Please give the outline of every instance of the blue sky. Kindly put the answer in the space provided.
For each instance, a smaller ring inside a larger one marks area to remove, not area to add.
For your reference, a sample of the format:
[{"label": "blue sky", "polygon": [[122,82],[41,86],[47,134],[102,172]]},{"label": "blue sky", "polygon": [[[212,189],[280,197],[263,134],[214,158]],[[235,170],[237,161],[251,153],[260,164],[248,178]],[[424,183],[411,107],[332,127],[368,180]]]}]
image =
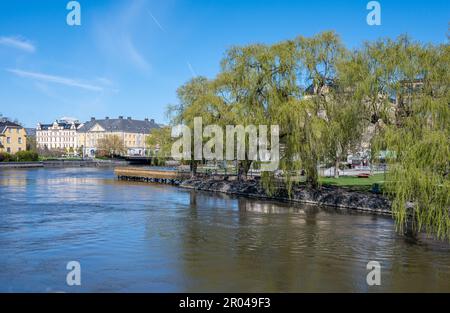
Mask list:
[{"label": "blue sky", "polygon": [[413,38],[424,42],[439,43],[447,42],[446,36],[450,19],[450,0],[423,1],[381,0],[382,26],[367,26],[367,0],[302,1],[274,0],[108,0],[80,0],[82,26],[69,27],[66,22],[68,0],[0,0],[0,114],[18,119],[28,127],[34,127],[37,122],[50,122],[63,116],[75,117],[83,121],[92,117],[116,117],[120,115],[141,119],[148,117],[162,123],[166,122],[164,112],[167,104],[176,102],[176,89],[196,74],[213,78],[219,70],[220,61],[226,49],[233,45],[243,45],[253,43],[272,43],[300,35],[309,36],[324,30],[336,30],[348,47],[357,47],[364,41],[407,33]]}]

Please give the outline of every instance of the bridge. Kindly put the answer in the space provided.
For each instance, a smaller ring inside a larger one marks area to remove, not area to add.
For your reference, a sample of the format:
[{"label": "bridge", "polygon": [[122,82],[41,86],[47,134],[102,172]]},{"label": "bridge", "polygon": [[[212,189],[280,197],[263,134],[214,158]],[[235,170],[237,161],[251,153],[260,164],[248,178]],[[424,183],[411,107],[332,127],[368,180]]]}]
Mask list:
[{"label": "bridge", "polygon": [[124,158],[126,159],[125,160],[129,162],[130,165],[151,165],[156,158],[155,157],[141,156],[128,156]]}]

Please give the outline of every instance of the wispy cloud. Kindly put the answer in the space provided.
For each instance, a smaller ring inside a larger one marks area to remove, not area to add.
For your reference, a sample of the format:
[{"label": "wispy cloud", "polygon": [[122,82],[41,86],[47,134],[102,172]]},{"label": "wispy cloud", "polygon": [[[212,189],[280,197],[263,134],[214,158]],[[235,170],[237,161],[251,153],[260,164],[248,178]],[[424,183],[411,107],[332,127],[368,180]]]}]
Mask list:
[{"label": "wispy cloud", "polygon": [[97,77],[96,80],[97,81],[102,84],[108,86],[112,86],[114,84],[110,79],[103,77]]},{"label": "wispy cloud", "polygon": [[188,67],[191,73],[195,78],[197,75],[193,67],[190,62],[187,62]]},{"label": "wispy cloud", "polygon": [[116,86],[115,82],[105,77],[97,77],[94,81],[105,87],[105,89],[110,91],[114,93],[119,93],[120,91]]},{"label": "wispy cloud", "polygon": [[104,12],[96,18],[96,21],[93,25],[95,41],[99,49],[101,49],[105,57],[109,57],[113,62],[128,63],[144,73],[149,73],[152,67],[146,56],[145,49],[147,46],[147,52],[149,46],[146,40],[141,40],[137,41],[136,37],[140,35],[144,32],[143,27],[150,20],[147,16],[147,12],[145,6],[147,1],[141,0],[125,1],[123,6],[113,8],[112,11]]},{"label": "wispy cloud", "polygon": [[32,53],[36,51],[36,47],[29,41],[23,38],[19,37],[0,37],[0,45],[6,46],[14,48],[19,49],[26,52]]},{"label": "wispy cloud", "polygon": [[29,78],[37,81],[54,83],[71,87],[81,88],[81,89],[100,92],[105,89],[96,85],[85,83],[75,79],[64,77],[35,72],[24,71],[19,69],[7,69],[7,71],[17,76],[22,77]]},{"label": "wispy cloud", "polygon": [[153,20],[154,22],[158,27],[161,31],[165,32],[165,30],[160,23],[154,16],[151,12],[150,10],[147,10],[149,14]]},{"label": "wispy cloud", "polygon": [[127,52],[129,59],[139,68],[144,71],[149,71],[151,67],[144,56],[141,54],[134,44],[131,38],[126,36],[123,40],[122,43],[123,43],[123,47]]}]

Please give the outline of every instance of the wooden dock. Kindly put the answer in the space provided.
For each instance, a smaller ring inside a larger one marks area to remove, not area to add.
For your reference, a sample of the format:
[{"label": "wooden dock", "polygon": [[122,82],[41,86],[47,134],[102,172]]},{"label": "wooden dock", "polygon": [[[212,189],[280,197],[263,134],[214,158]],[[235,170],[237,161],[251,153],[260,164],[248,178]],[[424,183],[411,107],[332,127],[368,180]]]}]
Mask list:
[{"label": "wooden dock", "polygon": [[155,183],[175,185],[179,185],[182,181],[190,177],[189,173],[173,171],[167,171],[150,169],[135,167],[116,167],[114,171],[119,180],[140,181],[142,182]]}]

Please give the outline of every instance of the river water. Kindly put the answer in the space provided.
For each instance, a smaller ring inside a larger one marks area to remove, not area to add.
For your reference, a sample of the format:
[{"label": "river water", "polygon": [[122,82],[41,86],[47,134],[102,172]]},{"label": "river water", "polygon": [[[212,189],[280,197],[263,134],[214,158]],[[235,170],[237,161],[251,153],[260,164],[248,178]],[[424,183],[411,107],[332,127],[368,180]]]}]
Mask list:
[{"label": "river water", "polygon": [[[0,292],[263,292],[362,292],[397,291],[416,292],[427,291],[450,292],[450,244],[423,238],[408,238],[397,235],[390,217],[338,211],[311,206],[262,201],[180,189],[176,187],[117,181],[112,170],[85,168],[62,169],[0,170]],[[365,278],[370,271],[366,267],[369,260],[381,263],[381,285],[369,287]],[[81,286],[67,286],[67,264],[76,260],[81,266]]]}]

